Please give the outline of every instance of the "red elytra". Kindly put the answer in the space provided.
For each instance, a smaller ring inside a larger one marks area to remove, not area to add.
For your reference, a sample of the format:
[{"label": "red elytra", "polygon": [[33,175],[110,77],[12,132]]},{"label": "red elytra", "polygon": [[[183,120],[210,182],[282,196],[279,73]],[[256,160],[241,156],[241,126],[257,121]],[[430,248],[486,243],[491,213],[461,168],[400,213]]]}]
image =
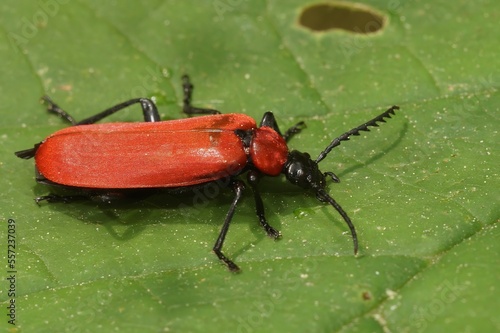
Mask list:
[{"label": "red elytra", "polygon": [[[62,185],[86,188],[112,189],[152,188],[157,187],[168,188],[195,185],[240,173],[248,163],[248,154],[257,169],[266,175],[275,176],[281,172],[287,159],[288,149],[284,138],[269,126],[258,128],[253,118],[243,114],[227,114],[204,116],[170,121],[137,123],[118,123],[96,124],[68,127],[49,136],[38,148],[35,155],[36,165],[40,174],[52,182]],[[235,130],[252,131],[250,149],[245,149],[241,138],[235,134]]]}]

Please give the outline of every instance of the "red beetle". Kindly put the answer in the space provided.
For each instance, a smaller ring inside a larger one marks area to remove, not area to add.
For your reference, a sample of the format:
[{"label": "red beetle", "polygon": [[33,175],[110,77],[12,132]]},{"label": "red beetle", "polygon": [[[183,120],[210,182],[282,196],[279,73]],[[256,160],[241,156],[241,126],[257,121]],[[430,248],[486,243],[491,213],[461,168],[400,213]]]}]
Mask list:
[{"label": "red beetle", "polygon": [[[265,219],[264,207],[257,185],[262,175],[277,176],[281,173],[292,183],[306,189],[313,189],[319,201],[329,203],[338,211],[350,228],[354,244],[354,252],[357,253],[358,243],[355,228],[348,216],[338,203],[325,192],[327,175],[335,182],[340,182],[333,172],[321,172],[317,165],[330,151],[352,135],[359,135],[359,131],[369,131],[369,126],[378,126],[377,122],[385,122],[385,118],[390,118],[398,107],[394,106],[373,119],[343,134],[332,141],[316,160],[312,160],[309,154],[287,149],[287,141],[305,125],[302,121],[282,134],[272,112],[265,113],[259,127],[251,117],[243,114],[221,114],[215,110],[193,107],[191,101],[193,86],[186,75],[183,79],[184,103],[183,111],[187,114],[211,114],[198,117],[169,121],[161,121],[155,104],[147,98],[133,99],[117,105],[87,119],[77,122],[67,113],[45,96],[49,111],[59,114],[75,126],[58,131],[30,149],[16,152],[17,157],[27,159],[35,156],[36,168],[36,180],[40,183],[77,189],[79,195],[67,196],[52,194],[35,198],[37,203],[44,200],[50,202],[67,202],[83,198],[108,201],[132,190],[165,188],[173,191],[182,190],[216,181],[232,188],[235,195],[213,250],[231,271],[239,271],[239,267],[222,253],[222,246],[237,204],[246,185],[237,177],[246,171],[248,183],[254,192],[257,215],[267,234],[276,239],[281,235]],[[145,123],[115,123],[93,124],[98,121],[124,108],[137,103],[141,104]]]}]

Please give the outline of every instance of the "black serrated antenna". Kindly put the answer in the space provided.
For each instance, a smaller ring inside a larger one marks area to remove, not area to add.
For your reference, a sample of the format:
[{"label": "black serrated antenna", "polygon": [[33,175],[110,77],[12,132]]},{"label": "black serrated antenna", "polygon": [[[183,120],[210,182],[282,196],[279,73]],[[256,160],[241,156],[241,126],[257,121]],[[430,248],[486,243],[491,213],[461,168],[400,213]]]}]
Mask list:
[{"label": "black serrated antenna", "polygon": [[336,138],[325,148],[323,152],[321,152],[315,162],[318,163],[323,160],[334,147],[340,145],[341,141],[347,141],[351,135],[358,136],[360,131],[370,131],[369,126],[377,127],[380,125],[376,122],[386,122],[384,118],[391,118],[391,115],[395,115],[395,110],[399,110],[399,106],[393,106],[383,113],[369,121],[357,127],[352,129]]}]

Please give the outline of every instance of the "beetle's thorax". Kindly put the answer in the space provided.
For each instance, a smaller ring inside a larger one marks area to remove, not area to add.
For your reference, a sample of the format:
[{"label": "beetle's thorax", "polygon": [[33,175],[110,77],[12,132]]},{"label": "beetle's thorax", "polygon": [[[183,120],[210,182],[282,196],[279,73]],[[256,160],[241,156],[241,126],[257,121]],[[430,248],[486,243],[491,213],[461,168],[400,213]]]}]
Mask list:
[{"label": "beetle's thorax", "polygon": [[247,131],[235,131],[242,141],[245,148],[244,148],[250,162],[254,167],[265,175],[276,176],[281,173],[288,156],[288,148],[286,142],[281,135],[272,128],[264,125],[263,127],[257,128]]},{"label": "beetle's thorax", "polygon": [[293,150],[288,154],[288,158],[283,168],[282,172],[290,182],[303,188],[316,190],[325,188],[326,182],[324,174],[320,171],[317,163],[311,159],[309,154]]}]

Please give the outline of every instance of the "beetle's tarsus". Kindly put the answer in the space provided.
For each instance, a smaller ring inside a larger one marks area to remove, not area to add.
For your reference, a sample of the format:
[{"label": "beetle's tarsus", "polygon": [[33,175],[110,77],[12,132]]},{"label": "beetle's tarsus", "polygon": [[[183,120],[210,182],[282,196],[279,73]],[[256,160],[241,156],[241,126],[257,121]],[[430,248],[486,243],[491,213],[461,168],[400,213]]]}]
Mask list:
[{"label": "beetle's tarsus", "polygon": [[214,252],[221,261],[227,266],[230,271],[234,273],[238,273],[241,272],[240,268],[232,261],[225,256],[221,251],[214,249]]},{"label": "beetle's tarsus", "polygon": [[183,96],[184,94],[183,101],[183,112],[189,115],[204,114],[220,114],[221,112],[215,109],[203,108],[195,107],[191,105],[192,94],[194,89],[194,85],[192,84],[188,75],[184,74],[182,77]]},{"label": "beetle's tarsus", "polygon": [[41,101],[47,104],[47,111],[54,113],[58,115],[73,125],[77,125],[77,121],[69,114],[57,105],[48,95],[45,95],[41,97]]},{"label": "beetle's tarsus", "polygon": [[306,126],[305,122],[301,121],[287,130],[283,135],[283,137],[287,142],[296,134],[300,133]]},{"label": "beetle's tarsus", "polygon": [[268,224],[266,228],[265,226],[265,230],[268,236],[276,240],[280,238],[281,238],[281,232],[275,229]]}]

